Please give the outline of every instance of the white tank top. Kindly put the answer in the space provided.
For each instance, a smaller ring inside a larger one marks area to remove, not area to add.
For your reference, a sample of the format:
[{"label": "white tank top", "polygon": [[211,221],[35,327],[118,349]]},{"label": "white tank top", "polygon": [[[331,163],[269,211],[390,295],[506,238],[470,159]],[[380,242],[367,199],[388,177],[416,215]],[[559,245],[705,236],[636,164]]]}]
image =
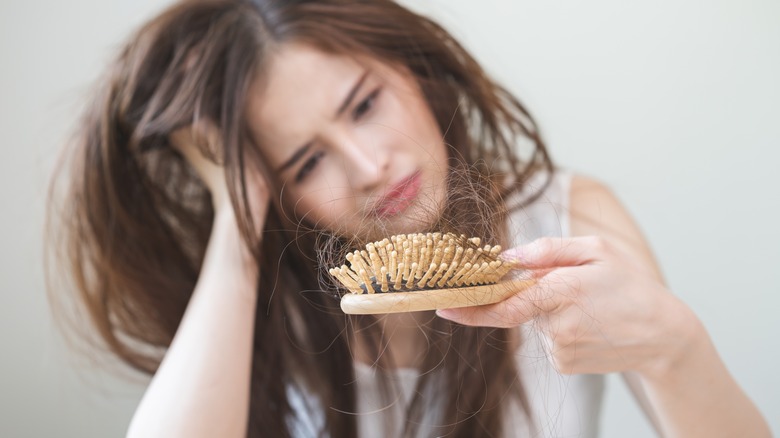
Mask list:
[{"label": "white tank top", "polygon": [[[574,437],[589,438],[598,436],[599,419],[605,379],[603,375],[561,375],[553,368],[545,342],[531,325],[520,326],[523,342],[516,356],[520,377],[530,404],[533,425],[536,433],[532,436],[545,437]],[[512,214],[510,218],[510,229],[515,233],[514,244],[521,245],[541,237],[567,237],[571,235],[570,226],[569,199],[572,174],[558,171],[540,198],[527,207]],[[544,182],[543,175],[531,179],[527,187],[533,189]],[[526,435],[507,433],[509,437]]]},{"label": "white tank top", "polygon": [[[520,326],[523,342],[516,354],[516,359],[521,381],[531,408],[530,421],[516,402],[506,405],[504,437],[574,437],[591,438],[597,436],[601,402],[604,389],[604,377],[600,375],[561,375],[553,367],[544,341],[531,326]],[[362,363],[355,363],[356,382],[358,386],[356,418],[360,437],[400,437],[403,429],[403,416],[411,400],[419,373],[416,369],[402,368],[390,371],[388,377],[399,392],[392,404],[380,398],[379,380],[376,373],[383,372]],[[571,174],[558,172],[541,197],[532,204],[509,215],[509,228],[513,246],[518,246],[540,237],[566,237],[570,235],[569,202]],[[288,394],[291,405],[297,416],[289,420],[295,437],[318,437],[323,423],[323,416],[318,402],[297,388],[289,387]],[[544,182],[544,175],[538,175],[527,182],[527,190],[532,190]],[[422,425],[419,429],[420,436],[433,436]],[[422,423],[436,424],[435,418],[423,417]]]}]

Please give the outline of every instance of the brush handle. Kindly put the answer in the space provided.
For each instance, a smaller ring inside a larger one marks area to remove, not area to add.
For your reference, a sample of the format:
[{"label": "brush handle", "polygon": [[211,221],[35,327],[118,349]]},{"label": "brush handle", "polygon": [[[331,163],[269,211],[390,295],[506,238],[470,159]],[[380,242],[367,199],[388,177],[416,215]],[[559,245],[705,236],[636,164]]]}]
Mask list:
[{"label": "brush handle", "polygon": [[423,290],[407,292],[395,292],[364,294],[356,294],[348,293],[343,296],[340,303],[341,309],[347,314],[379,314],[398,313],[484,305],[499,302],[525,289],[534,284],[534,280],[521,278],[488,285],[441,289]]}]

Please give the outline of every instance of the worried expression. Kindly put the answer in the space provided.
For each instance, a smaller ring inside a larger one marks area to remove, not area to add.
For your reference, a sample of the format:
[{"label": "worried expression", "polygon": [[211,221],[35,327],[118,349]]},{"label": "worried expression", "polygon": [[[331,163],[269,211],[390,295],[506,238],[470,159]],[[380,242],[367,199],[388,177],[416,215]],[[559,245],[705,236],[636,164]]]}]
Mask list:
[{"label": "worried expression", "polygon": [[447,154],[441,131],[416,81],[406,72],[373,60],[328,54],[306,45],[290,44],[281,47],[273,56],[261,79],[252,85],[247,115],[252,136],[282,187],[281,199],[287,210],[300,220],[316,228],[329,230],[341,235],[373,238],[385,235],[416,231],[432,223],[443,207],[446,192]]}]

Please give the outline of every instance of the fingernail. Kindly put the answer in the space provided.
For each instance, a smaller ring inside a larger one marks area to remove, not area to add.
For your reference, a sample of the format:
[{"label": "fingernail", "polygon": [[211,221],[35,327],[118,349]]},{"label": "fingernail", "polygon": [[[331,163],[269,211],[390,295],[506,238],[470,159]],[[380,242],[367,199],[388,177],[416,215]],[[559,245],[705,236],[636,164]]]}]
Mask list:
[{"label": "fingernail", "polygon": [[525,260],[524,256],[524,252],[522,247],[516,247],[507,250],[501,253],[500,258],[506,262],[518,265],[523,265]]}]

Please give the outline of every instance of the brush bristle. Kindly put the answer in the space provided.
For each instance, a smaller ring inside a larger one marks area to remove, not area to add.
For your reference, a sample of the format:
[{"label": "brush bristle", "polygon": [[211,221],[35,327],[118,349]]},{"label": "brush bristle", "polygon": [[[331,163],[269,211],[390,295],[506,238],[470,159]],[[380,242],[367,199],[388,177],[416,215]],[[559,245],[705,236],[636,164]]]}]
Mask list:
[{"label": "brush bristle", "polygon": [[476,237],[469,238],[449,233],[417,234],[397,235],[367,244],[364,250],[357,250],[347,254],[346,258],[349,265],[329,269],[329,273],[354,294],[448,288],[497,283],[512,267],[497,257],[502,247],[487,245],[481,246],[481,239]]}]

